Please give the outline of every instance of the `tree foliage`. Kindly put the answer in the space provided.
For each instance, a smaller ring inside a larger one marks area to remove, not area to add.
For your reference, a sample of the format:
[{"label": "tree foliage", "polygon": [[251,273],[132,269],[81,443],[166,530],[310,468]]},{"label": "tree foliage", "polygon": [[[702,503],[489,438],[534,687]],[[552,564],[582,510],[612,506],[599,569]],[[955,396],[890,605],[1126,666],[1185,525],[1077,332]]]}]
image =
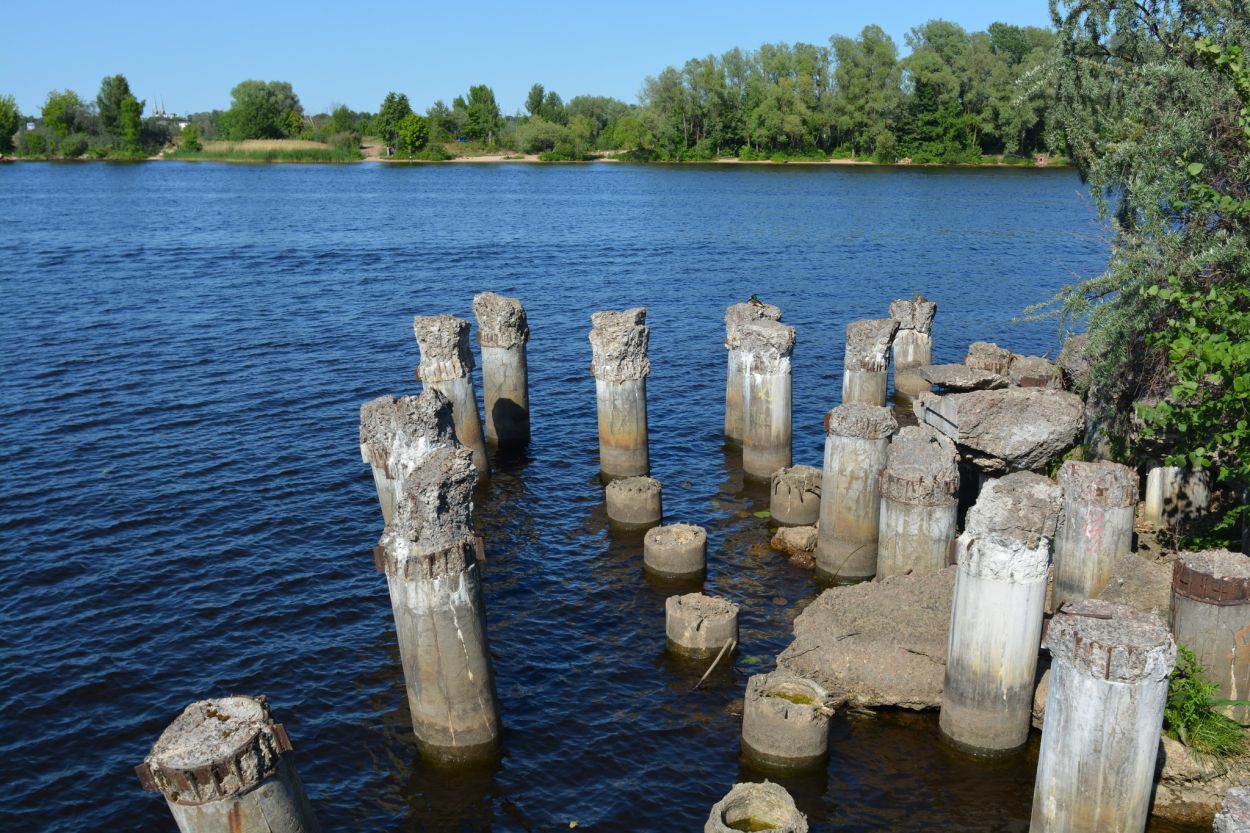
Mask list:
[{"label": "tree foliage", "polygon": [[120,135],[130,153],[138,155],[143,153],[142,138],[142,105],[131,95],[120,103]]},{"label": "tree foliage", "polygon": [[412,111],[407,94],[388,92],[373,122],[373,128],[377,135],[386,142],[390,143],[396,140],[400,124]]},{"label": "tree foliage", "polygon": [[463,130],[465,136],[472,140],[491,143],[503,124],[493,90],[484,85],[470,86],[468,98],[465,102],[466,118]]},{"label": "tree foliage", "polygon": [[[96,104],[102,132],[109,134],[119,134],[121,129],[121,104],[125,99],[134,97],[127,80],[124,75],[118,74],[113,76],[106,76],[102,81],[99,93],[96,98]],[[144,107],[145,102],[140,101],[140,110]]]},{"label": "tree foliage", "polygon": [[409,112],[401,121],[398,128],[399,149],[409,158],[424,148],[428,139],[429,131],[426,119],[414,113]]},{"label": "tree foliage", "polygon": [[14,143],[13,138],[19,128],[21,118],[14,95],[0,95],[0,154],[12,153],[14,149]]},{"label": "tree foliage", "polygon": [[193,120],[188,122],[182,133],[181,149],[192,152],[198,151],[202,149],[200,138],[201,134],[200,129],[196,122]]},{"label": "tree foliage", "polygon": [[74,91],[68,89],[64,91],[53,90],[49,92],[40,113],[45,126],[57,139],[64,139],[69,133],[74,132],[82,119],[84,103]]}]

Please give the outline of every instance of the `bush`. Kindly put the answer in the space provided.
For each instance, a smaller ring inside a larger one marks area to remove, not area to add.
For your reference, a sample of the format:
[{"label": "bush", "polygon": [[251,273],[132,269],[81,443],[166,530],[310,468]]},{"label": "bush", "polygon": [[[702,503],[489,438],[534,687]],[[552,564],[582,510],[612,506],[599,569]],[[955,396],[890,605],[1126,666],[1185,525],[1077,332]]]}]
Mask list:
[{"label": "bush", "polygon": [[742,146],[738,151],[738,157],[741,161],[748,162],[756,161],[758,157],[755,151],[750,145]]},{"label": "bush", "polygon": [[88,139],[86,135],[82,133],[75,133],[63,140],[60,147],[60,151],[61,155],[69,158],[77,158],[83,156],[86,152],[88,148]]},{"label": "bush", "polygon": [[97,160],[107,158],[112,151],[112,146],[96,143],[88,145],[87,152],[87,157]]},{"label": "bush", "polygon": [[829,154],[829,158],[834,159],[851,159],[853,155],[851,146],[848,144],[832,149]]},{"label": "bush", "polygon": [[361,144],[361,138],[359,134],[351,131],[345,131],[334,134],[331,138],[329,144],[336,149],[347,151],[355,151],[359,149]]},{"label": "bush", "polygon": [[449,153],[443,145],[439,143],[429,143],[423,150],[413,153],[411,158],[415,160],[428,161],[446,161],[457,158],[454,154]]},{"label": "bush", "polygon": [[182,139],[180,147],[187,151],[193,152],[201,150],[202,146],[200,142],[200,130],[197,124],[193,120],[186,125],[182,132]]},{"label": "bush", "polygon": [[22,156],[37,157],[47,155],[51,149],[51,143],[41,132],[27,130],[20,133],[18,137],[17,148],[18,154]]}]

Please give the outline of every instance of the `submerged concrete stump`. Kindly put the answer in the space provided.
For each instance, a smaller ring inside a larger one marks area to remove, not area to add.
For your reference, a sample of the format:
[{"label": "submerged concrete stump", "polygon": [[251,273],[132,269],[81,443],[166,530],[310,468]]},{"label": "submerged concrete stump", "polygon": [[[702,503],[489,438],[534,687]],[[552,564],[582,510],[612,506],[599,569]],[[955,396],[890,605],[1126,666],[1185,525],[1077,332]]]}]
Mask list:
[{"label": "submerged concrete stump", "polygon": [[741,327],[745,322],[757,320],[781,321],[781,312],[778,307],[757,302],[735,304],[728,306],[725,317],[726,330],[725,347],[728,352],[725,425],[724,432],[726,444],[740,446],[744,437],[744,397],[746,393],[745,375],[750,362],[742,348],[741,337]]},{"label": "submerged concrete stump", "polygon": [[1083,599],[1097,597],[1107,585],[1115,562],[1119,557],[1132,551],[1138,483],[1137,473],[1125,466],[1107,461],[1092,463],[1068,460],[1060,469],[1057,479],[1062,491],[1063,508],[1055,544],[1052,602],[1052,608],[1057,610],[1064,602],[1074,603]]},{"label": "submerged concrete stump", "polygon": [[649,330],[645,325],[645,308],[636,308],[621,312],[606,311],[593,313],[590,337],[593,354],[591,370],[596,382],[601,472],[608,477],[635,477],[650,474],[647,418],[646,379],[650,372],[650,363],[647,357]]},{"label": "submerged concrete stump", "polygon": [[859,403],[880,407],[887,405],[890,353],[895,335],[900,323],[892,318],[855,321],[848,325],[844,365],[844,374],[842,404]]},{"label": "submerged concrete stump", "polygon": [[889,446],[880,482],[881,510],[876,572],[879,577],[895,575],[920,575],[936,572],[948,566],[951,546],[956,537],[959,486],[958,453],[953,442],[929,425],[903,427]]},{"label": "submerged concrete stump", "polygon": [[[1191,650],[1206,671],[1207,680],[1220,685],[1215,697],[1227,700],[1250,700],[1250,556],[1232,553],[1225,549],[1213,549],[1195,553],[1183,553],[1174,565],[1170,610],[1171,628],[1177,642]],[[1240,723],[1250,722],[1250,708],[1238,706],[1221,709]]]},{"label": "submerged concrete stump", "polygon": [[501,296],[490,291],[473,296],[472,309],[478,324],[477,336],[482,356],[483,399],[486,439],[502,448],[518,448],[527,445],[531,439],[528,393],[527,343],[530,336],[525,310],[518,299]]},{"label": "submerged concrete stump", "polygon": [[192,703],[166,728],[136,772],[147,792],[161,791],[182,833],[321,833],[292,759],[290,740],[282,724],[273,723],[265,697],[231,696]]},{"label": "submerged concrete stump", "polygon": [[816,577],[821,581],[869,579],[876,573],[881,502],[879,490],[880,474],[885,465],[890,438],[898,427],[891,409],[858,403],[839,405],[827,414],[825,420],[826,437],[816,558]]},{"label": "submerged concrete stump", "polygon": [[472,529],[472,494],[478,478],[469,450],[456,444],[422,445],[419,440],[412,445],[419,462],[404,482],[394,517],[375,550],[378,568],[386,574],[417,745],[422,755],[436,761],[458,763],[494,757],[500,750],[501,723],[477,561],[477,542]]},{"label": "submerged concrete stump", "polygon": [[1053,657],[1047,695],[1030,829],[1032,833],[1092,833],[1104,831],[1143,832],[1147,821],[1169,678],[1176,662],[1176,644],[1162,623],[1152,614],[1097,600],[1084,600],[1057,614],[1051,621],[1045,642]]},{"label": "submerged concrete stump", "polygon": [[739,606],[725,599],[697,593],[673,596],[666,599],[666,637],[669,650],[680,655],[698,659],[715,657],[728,646],[729,651],[738,640],[738,620]]},{"label": "submerged concrete stump", "polygon": [[1149,470],[1147,476],[1143,520],[1158,530],[1166,529],[1195,520],[1206,513],[1210,500],[1210,477],[1207,470],[1164,466],[1157,466]]},{"label": "submerged concrete stump", "polygon": [[1060,509],[1060,488],[1046,477],[1022,471],[989,482],[967,516],[965,530],[957,540],[957,568],[939,725],[943,737],[957,748],[975,755],[993,756],[1013,752],[1027,741],[1031,718],[1035,678],[1048,579],[1051,545]]},{"label": "submerged concrete stump", "polygon": [[822,470],[809,466],[800,465],[778,470],[772,477],[770,504],[771,519],[781,526],[812,526],[819,520]]},{"label": "submerged concrete stump", "polygon": [[468,339],[470,323],[453,315],[414,316],[414,331],[421,355],[421,361],[415,375],[425,389],[433,388],[441,391],[451,401],[457,440],[472,451],[473,463],[483,478],[489,478],[490,466],[472,376],[474,362]]},{"label": "submerged concrete stump", "polygon": [[806,818],[798,809],[793,799],[783,787],[765,780],[761,783],[737,783],[722,800],[714,805],[704,829],[704,833],[731,833],[743,830],[774,830],[778,833],[807,833],[808,829]]},{"label": "submerged concrete stump", "polygon": [[795,328],[767,319],[744,322],[740,329],[740,344],[743,360],[744,399],[743,406],[743,470],[746,475],[758,479],[770,479],[776,470],[790,467],[792,463],[792,385],[791,360],[795,343]]},{"label": "submerged concrete stump", "polygon": [[612,521],[625,526],[645,526],[657,524],[662,520],[662,487],[659,481],[649,477],[639,476],[610,481],[605,490],[605,500],[608,517]]},{"label": "submerged concrete stump", "polygon": [[1215,833],[1250,833],[1250,787],[1237,786],[1230,789],[1225,797],[1220,810],[1215,817],[1213,829]]},{"label": "submerged concrete stump", "polygon": [[744,702],[741,746],[744,755],[753,762],[776,769],[804,769],[823,765],[828,749],[829,719],[833,712],[825,706],[829,694],[819,684],[783,670],[752,676],[748,682]]},{"label": "submerged concrete stump", "polygon": [[703,528],[695,525],[679,523],[649,529],[644,538],[644,566],[646,570],[661,577],[670,578],[694,577],[702,574],[706,568],[707,534]]},{"label": "submerged concrete stump", "polygon": [[889,307],[890,317],[900,324],[893,343],[894,386],[897,391],[910,395],[931,389],[930,383],[917,372],[920,367],[929,366],[932,362],[932,346],[931,325],[936,312],[936,303],[926,301],[922,296],[912,300],[903,299],[892,302]]},{"label": "submerged concrete stump", "polygon": [[405,396],[397,400],[388,394],[370,401],[361,406],[360,441],[362,457],[371,467],[385,523],[390,523],[405,480],[420,462],[427,448],[437,445],[450,445],[456,443],[451,400],[432,387],[420,396]]}]

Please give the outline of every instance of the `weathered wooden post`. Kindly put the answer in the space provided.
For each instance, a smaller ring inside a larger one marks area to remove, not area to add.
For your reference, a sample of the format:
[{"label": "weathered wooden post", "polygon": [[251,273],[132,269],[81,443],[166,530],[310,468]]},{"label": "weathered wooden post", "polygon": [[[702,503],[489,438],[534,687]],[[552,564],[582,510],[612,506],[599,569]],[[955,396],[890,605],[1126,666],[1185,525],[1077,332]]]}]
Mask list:
[{"label": "weathered wooden post", "polygon": [[[1216,697],[1226,700],[1250,700],[1250,604],[1250,555],[1232,553],[1225,549],[1213,549],[1194,553],[1184,553],[1175,561],[1170,606],[1171,629],[1178,643],[1193,651],[1211,681],[1220,685]],[[1224,708],[1230,717],[1244,724],[1250,716],[1250,709],[1244,706]]]},{"label": "weathered wooden post", "polygon": [[1057,479],[1062,491],[1063,507],[1055,545],[1052,607],[1057,610],[1062,603],[1097,597],[1109,582],[1114,563],[1120,556],[1131,552],[1137,499],[1138,479],[1134,471],[1125,466],[1107,461],[1091,463],[1068,460],[1060,469]]},{"label": "weathered wooden post", "polygon": [[889,367],[892,342],[900,324],[892,318],[855,321],[848,325],[844,363],[843,404],[858,402],[874,406],[885,406],[888,398]]},{"label": "weathered wooden post", "polygon": [[621,312],[605,311],[593,313],[590,337],[593,355],[591,370],[596,382],[601,472],[610,479],[649,475],[649,456],[646,391],[646,378],[650,372],[650,363],[647,357],[649,330],[645,325],[646,308],[636,308]]},{"label": "weathered wooden post", "polygon": [[474,295],[472,307],[478,326],[477,336],[482,355],[483,394],[486,438],[502,448],[519,448],[530,442],[530,421],[528,391],[527,343],[530,335],[525,309],[518,299],[505,297],[492,292]]},{"label": "weathered wooden post", "polygon": [[885,467],[890,439],[898,426],[891,409],[858,403],[842,404],[831,410],[825,417],[826,438],[816,556],[816,576],[820,581],[868,579],[876,573],[881,506],[879,488],[881,471]]},{"label": "weathered wooden post", "polygon": [[903,427],[890,444],[880,482],[881,512],[876,571],[878,576],[927,574],[944,569],[949,563],[950,548],[956,537],[959,485],[958,454],[954,442],[928,425]]},{"label": "weathered wooden post", "polygon": [[741,326],[740,343],[743,357],[744,409],[743,468],[745,474],[756,479],[770,479],[776,470],[790,467],[792,462],[792,383],[791,360],[795,343],[795,328],[767,319],[746,322]]},{"label": "weathered wooden post", "polygon": [[740,446],[744,437],[744,397],[746,389],[744,375],[749,362],[742,349],[741,340],[741,325],[747,321],[763,319],[781,321],[781,311],[775,306],[761,303],[741,303],[728,306],[725,318],[726,330],[725,345],[728,355],[725,426],[724,432],[726,444]]},{"label": "weathered wooden post", "polygon": [[386,573],[417,745],[423,755],[436,761],[459,762],[493,757],[499,751],[501,724],[478,569],[478,543],[472,529],[472,493],[478,478],[469,450],[444,438],[436,427],[447,419],[447,401],[435,391],[427,391],[406,409],[395,443],[408,447],[402,454],[406,470],[393,516],[374,551],[377,568]]},{"label": "weathered wooden post", "polygon": [[273,723],[265,697],[232,696],[196,702],[187,707],[161,735],[136,772],[146,791],[161,791],[181,833],[321,833],[292,759],[290,741],[283,725]]},{"label": "weathered wooden post", "polygon": [[1053,656],[1032,810],[1030,833],[1094,833],[1102,831],[1142,832],[1146,825],[1170,675],[1176,662],[1176,644],[1157,616],[1091,598],[1066,608],[1051,619],[1045,643]]},{"label": "weathered wooden post", "polygon": [[932,344],[931,327],[936,311],[936,303],[926,301],[922,296],[912,300],[897,300],[891,303],[889,308],[890,316],[900,324],[893,342],[894,386],[897,391],[910,395],[931,389],[931,384],[917,374],[917,368],[932,365]]},{"label": "weathered wooden post", "polygon": [[965,530],[957,540],[957,569],[939,726],[944,738],[957,748],[973,754],[991,756],[1012,752],[1027,741],[1031,718],[1035,678],[1048,579],[1051,545],[1060,509],[1060,488],[1046,477],[1020,471],[988,482],[967,517]]},{"label": "weathered wooden post", "polygon": [[483,478],[489,477],[490,467],[472,376],[474,362],[468,340],[470,325],[468,321],[451,315],[414,316],[414,331],[421,355],[421,361],[415,375],[425,388],[439,389],[451,402],[457,440],[471,450],[474,464]]}]

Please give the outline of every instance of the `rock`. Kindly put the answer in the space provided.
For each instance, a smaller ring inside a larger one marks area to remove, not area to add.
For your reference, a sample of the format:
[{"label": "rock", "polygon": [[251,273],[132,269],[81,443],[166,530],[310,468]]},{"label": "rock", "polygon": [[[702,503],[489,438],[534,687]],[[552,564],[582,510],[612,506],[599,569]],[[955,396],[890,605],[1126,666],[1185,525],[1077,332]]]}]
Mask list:
[{"label": "rock", "polygon": [[1225,761],[1195,754],[1192,749],[1166,736],[1162,736],[1156,765],[1153,810],[1156,815],[1178,816],[1177,808],[1192,819],[1195,809],[1201,809],[1206,819],[1210,820],[1231,790],[1250,782],[1250,756],[1242,756]]},{"label": "rock", "polygon": [[1012,384],[1024,387],[1035,387],[1057,389],[1063,389],[1063,380],[1062,375],[1050,361],[1041,357],[1032,356],[1028,357],[1016,357],[1012,362],[1008,371],[1008,377]]},{"label": "rock", "polygon": [[1250,788],[1244,787],[1234,787],[1227,794],[1221,808],[1214,821],[1214,833],[1250,833]]},{"label": "rock", "polygon": [[777,664],[818,683],[828,690],[845,693],[850,703],[861,707],[895,706],[913,709],[931,709],[940,707],[956,568],[920,576],[893,576],[881,581],[827,589],[795,620],[795,640],[778,658]]},{"label": "rock", "polygon": [[1078,444],[1084,433],[1084,405],[1079,396],[1057,390],[1013,387],[1005,389],[938,395],[922,391],[915,404],[918,417],[944,433],[956,442],[965,461],[987,475],[997,476],[1015,471],[1039,471]]},{"label": "rock", "polygon": [[818,526],[780,527],[770,542],[772,548],[786,554],[795,565],[814,568],[815,564],[814,554],[816,547],[818,535]]},{"label": "rock", "polygon": [[1032,710],[1032,726],[1040,730],[1043,728],[1051,669],[1051,661],[1048,655],[1045,655],[1038,660],[1036,684]]},{"label": "rock", "polygon": [[950,391],[961,392],[977,390],[999,389],[1008,387],[1011,383],[1005,378],[989,371],[973,368],[960,364],[920,366],[916,371],[919,376],[932,384]]},{"label": "rock", "polygon": [[1006,376],[1014,359],[1018,357],[1013,353],[992,343],[976,342],[971,345],[963,363],[966,367],[987,371],[1002,376]]},{"label": "rock", "polygon": [[1063,375],[1065,388],[1082,394],[1088,389],[1093,366],[1093,359],[1087,354],[1088,334],[1081,334],[1070,337],[1066,340],[1058,358],[1057,363]]},{"label": "rock", "polygon": [[1171,592],[1173,568],[1171,564],[1163,564],[1147,560],[1132,552],[1119,557],[1114,565],[1109,583],[1097,597],[1101,600],[1125,605],[1141,611],[1156,611],[1164,621],[1168,621]]}]

